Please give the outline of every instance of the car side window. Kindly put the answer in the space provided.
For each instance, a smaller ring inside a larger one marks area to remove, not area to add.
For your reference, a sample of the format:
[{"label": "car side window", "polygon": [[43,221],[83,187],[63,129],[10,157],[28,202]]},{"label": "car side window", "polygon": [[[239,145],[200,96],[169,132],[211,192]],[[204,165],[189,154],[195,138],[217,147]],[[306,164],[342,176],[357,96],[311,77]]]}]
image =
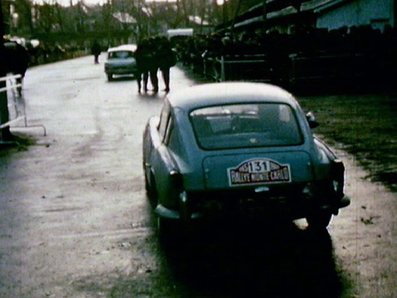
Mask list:
[{"label": "car side window", "polygon": [[181,156],[186,153],[185,152],[186,146],[181,145],[181,142],[179,132],[174,118],[172,117],[171,117],[167,131],[165,139],[165,142],[169,150],[173,151],[176,155]]},{"label": "car side window", "polygon": [[163,142],[167,144],[169,144],[171,133],[172,135],[173,127],[173,119],[171,115],[170,116],[168,120],[167,125],[167,126],[164,137]]},{"label": "car side window", "polygon": [[170,116],[170,108],[169,104],[166,103],[163,107],[162,111],[161,112],[159,126],[158,128],[161,141],[162,139],[163,141],[167,130],[167,127]]}]

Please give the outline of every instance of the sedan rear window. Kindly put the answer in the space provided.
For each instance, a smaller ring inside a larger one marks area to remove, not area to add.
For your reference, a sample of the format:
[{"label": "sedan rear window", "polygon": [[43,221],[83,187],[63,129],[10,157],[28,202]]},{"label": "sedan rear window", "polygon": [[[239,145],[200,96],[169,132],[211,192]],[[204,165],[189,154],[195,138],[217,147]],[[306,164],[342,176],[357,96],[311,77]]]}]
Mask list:
[{"label": "sedan rear window", "polygon": [[301,144],[303,140],[296,118],[290,106],[285,104],[273,103],[266,103],[264,104],[242,104],[215,106],[198,109],[191,112],[190,117],[198,144],[204,149],[212,150],[219,149],[239,148],[269,146],[288,146]]},{"label": "sedan rear window", "polygon": [[113,59],[121,59],[130,58],[134,56],[133,52],[129,51],[112,51],[114,52],[109,52],[108,57],[108,58]]}]

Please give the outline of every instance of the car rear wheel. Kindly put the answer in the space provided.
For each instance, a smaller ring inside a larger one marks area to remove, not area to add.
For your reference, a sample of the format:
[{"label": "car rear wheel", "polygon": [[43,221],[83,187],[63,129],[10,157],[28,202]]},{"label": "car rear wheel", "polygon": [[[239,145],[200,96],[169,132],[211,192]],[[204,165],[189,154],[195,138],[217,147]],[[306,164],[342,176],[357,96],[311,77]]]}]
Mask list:
[{"label": "car rear wheel", "polygon": [[328,226],[330,222],[332,217],[332,213],[329,211],[325,211],[321,210],[321,211],[314,212],[308,216],[306,218],[309,228],[316,229],[324,229]]},{"label": "car rear wheel", "polygon": [[113,75],[111,74],[107,74],[108,81],[112,81],[113,79]]}]

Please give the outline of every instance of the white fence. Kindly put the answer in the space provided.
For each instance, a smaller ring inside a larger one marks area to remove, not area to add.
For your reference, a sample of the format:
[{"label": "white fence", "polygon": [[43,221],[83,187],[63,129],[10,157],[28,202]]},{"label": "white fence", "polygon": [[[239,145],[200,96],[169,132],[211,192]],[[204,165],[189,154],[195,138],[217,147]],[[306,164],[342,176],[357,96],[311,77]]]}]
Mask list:
[{"label": "white fence", "polygon": [[[26,106],[24,97],[22,91],[21,75],[11,75],[0,78],[0,82],[5,80],[6,84],[6,87],[0,88],[0,92],[7,92],[8,96],[9,119],[10,118],[7,122],[0,124],[0,129],[3,129],[7,127],[14,128],[42,128],[44,136],[46,136],[46,129],[44,125],[28,125],[28,121],[26,111]],[[14,125],[23,121],[23,125]]]}]

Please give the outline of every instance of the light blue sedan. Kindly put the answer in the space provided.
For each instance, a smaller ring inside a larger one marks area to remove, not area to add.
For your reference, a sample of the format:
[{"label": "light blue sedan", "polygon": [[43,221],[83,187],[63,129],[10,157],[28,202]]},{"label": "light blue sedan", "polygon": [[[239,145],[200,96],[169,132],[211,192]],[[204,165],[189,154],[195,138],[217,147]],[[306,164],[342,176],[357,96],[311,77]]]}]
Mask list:
[{"label": "light blue sedan", "polygon": [[309,225],[315,228],[325,228],[339,209],[348,205],[350,201],[344,194],[344,166],[326,144],[313,136],[311,128],[318,125],[311,114],[305,115],[295,98],[285,90],[269,84],[232,82],[228,83],[217,83],[194,86],[178,93],[169,94],[165,100],[160,116],[150,118],[145,129],[143,139],[143,164],[147,194],[158,218],[160,234],[174,233],[169,227],[178,223],[187,224],[195,219],[219,212],[234,214],[248,204],[257,208],[258,212],[273,214],[280,211],[282,217],[291,219],[306,218]]},{"label": "light blue sedan", "polygon": [[108,79],[108,81],[112,81],[115,74],[116,75],[130,75],[135,76],[137,71],[137,65],[135,57],[135,52],[138,47],[134,44],[127,44],[125,45],[121,45],[117,47],[109,48],[107,52],[107,59],[104,65],[104,69]]}]

